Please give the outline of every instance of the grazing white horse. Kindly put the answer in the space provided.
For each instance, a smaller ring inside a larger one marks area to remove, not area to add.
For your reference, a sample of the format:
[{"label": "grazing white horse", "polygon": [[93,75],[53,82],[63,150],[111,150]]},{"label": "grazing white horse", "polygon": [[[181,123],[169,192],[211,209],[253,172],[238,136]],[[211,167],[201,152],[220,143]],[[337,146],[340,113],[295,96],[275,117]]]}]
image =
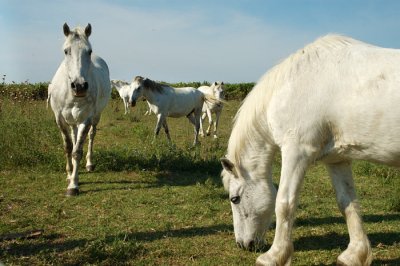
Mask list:
[{"label": "grazing white horse", "polygon": [[[307,168],[317,160],[325,164],[335,190],[338,206],[346,221],[350,238],[347,249],[338,257],[337,262],[341,265],[371,265],[372,257],[370,243],[363,228],[352,175],[351,160],[364,160],[399,167],[400,163],[400,50],[380,48],[344,36],[328,35],[303,48],[266,73],[245,99],[236,116],[234,125],[229,141],[226,158],[221,159],[223,169],[222,174],[224,186],[229,193],[233,215],[235,237],[238,245],[246,249],[260,247],[264,242],[264,234],[270,224],[274,211],[276,215],[276,226],[275,237],[269,251],[258,257],[257,265],[289,265],[293,254],[292,231],[300,191]],[[272,183],[272,163],[277,150],[281,151],[282,165],[278,193]]]},{"label": "grazing white horse", "polygon": [[157,115],[157,122],[155,130],[155,136],[157,136],[162,126],[163,126],[168,139],[170,141],[169,131],[166,118],[168,117],[172,117],[176,118],[186,116],[194,126],[195,132],[194,145],[198,144],[198,138],[202,108],[204,101],[212,105],[220,102],[211,95],[205,94],[198,90],[192,87],[178,88],[174,88],[167,85],[157,83],[147,78],[136,76],[131,84],[133,91],[130,101],[131,105],[135,107],[137,99],[143,96],[148,102],[152,111]]},{"label": "grazing white horse", "polygon": [[83,155],[83,144],[89,133],[89,141],[88,150],[86,158],[86,167],[88,171],[93,171],[94,167],[92,160],[92,155],[93,143],[96,132],[96,127],[100,119],[101,113],[109,101],[111,94],[111,90],[108,67],[104,60],[92,53],[92,48],[88,38],[91,33],[91,26],[89,23],[85,29],[78,27],[72,30],[69,27],[65,22],[63,29],[66,38],[63,47],[65,57],[55,74],[49,87],[49,98],[51,106],[55,116],[56,122],[61,131],[63,140],[66,157],[66,170],[68,175],[69,183],[66,195],[73,196],[79,194],[78,177],[78,169],[79,163]]},{"label": "grazing white horse", "polygon": [[[210,135],[211,127],[213,124],[214,128],[213,137],[217,139],[217,129],[219,121],[220,116],[222,111],[223,105],[222,101],[224,101],[224,82],[215,82],[210,86],[202,86],[197,89],[201,91],[205,94],[211,94],[217,99],[221,101],[220,103],[210,104],[204,103],[202,110],[203,114],[200,121],[200,135],[204,137],[203,125],[203,121],[207,115],[209,121],[209,125],[206,131],[206,135]],[[212,118],[212,113],[215,113],[216,116],[214,122]]]}]

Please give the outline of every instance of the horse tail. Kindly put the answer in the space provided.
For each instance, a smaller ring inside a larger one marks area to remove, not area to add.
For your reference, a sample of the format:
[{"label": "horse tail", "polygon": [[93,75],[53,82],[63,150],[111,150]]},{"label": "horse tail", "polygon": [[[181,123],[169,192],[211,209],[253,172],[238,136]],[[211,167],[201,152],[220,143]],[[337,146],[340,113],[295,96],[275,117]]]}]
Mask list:
[{"label": "horse tail", "polygon": [[48,87],[48,95],[46,103],[46,109],[50,108],[49,107],[49,105],[51,97],[51,82]]},{"label": "horse tail", "polygon": [[214,95],[205,93],[203,93],[203,97],[204,101],[210,109],[210,104],[211,106],[216,105],[220,105],[227,102],[225,102],[225,101],[221,99],[217,99]]},{"label": "horse tail", "polygon": [[47,98],[46,105],[46,109],[50,108],[49,107],[49,104],[51,96],[50,93]]}]

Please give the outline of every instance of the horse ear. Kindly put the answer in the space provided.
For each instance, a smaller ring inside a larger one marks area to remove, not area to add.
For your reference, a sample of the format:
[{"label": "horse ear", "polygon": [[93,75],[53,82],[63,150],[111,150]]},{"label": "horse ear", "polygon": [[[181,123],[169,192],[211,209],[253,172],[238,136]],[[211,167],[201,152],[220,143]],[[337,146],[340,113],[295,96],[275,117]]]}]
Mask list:
[{"label": "horse ear", "polygon": [[235,176],[236,176],[235,173],[236,172],[235,169],[234,163],[233,163],[228,159],[224,157],[220,159],[221,164],[224,169],[229,172]]},{"label": "horse ear", "polygon": [[214,81],[213,86],[216,86],[217,84],[217,82],[215,82]]},{"label": "horse ear", "polygon": [[85,29],[85,33],[86,37],[89,37],[91,35],[92,27],[91,29],[91,25],[89,22]]},{"label": "horse ear", "polygon": [[224,82],[221,82],[221,85],[224,85]]},{"label": "horse ear", "polygon": [[67,36],[70,34],[70,29],[68,25],[66,24],[68,23],[64,23],[63,28],[64,35]]}]

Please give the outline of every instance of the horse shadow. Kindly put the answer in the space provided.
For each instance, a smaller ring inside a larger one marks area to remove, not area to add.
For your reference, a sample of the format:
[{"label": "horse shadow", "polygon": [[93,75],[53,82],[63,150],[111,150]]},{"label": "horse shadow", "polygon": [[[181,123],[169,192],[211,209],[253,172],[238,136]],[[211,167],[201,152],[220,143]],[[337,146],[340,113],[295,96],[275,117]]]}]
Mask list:
[{"label": "horse shadow", "polygon": [[[182,154],[175,157],[169,158],[164,161],[154,156],[150,157],[141,156],[133,152],[126,154],[114,151],[101,151],[101,155],[96,155],[98,158],[95,171],[90,173],[83,172],[80,173],[89,176],[96,173],[119,172],[130,172],[143,173],[146,171],[151,171],[154,178],[147,180],[142,179],[138,180],[132,179],[125,175],[123,180],[115,181],[79,181],[81,188],[80,194],[116,190],[130,190],[148,188],[155,188],[167,186],[189,186],[197,184],[203,184],[207,182],[217,186],[222,186],[222,180],[220,176],[221,166],[219,160],[198,160],[194,161],[189,155]],[[96,188],[90,188],[90,185],[96,185]],[[111,188],[110,185],[116,185]]]},{"label": "horse shadow", "polygon": [[[82,249],[84,250],[90,247],[91,243],[99,240],[95,238],[91,239],[83,239],[65,240],[65,236],[61,234],[45,234],[38,239],[37,243],[32,243],[32,241],[27,241],[21,242],[11,241],[2,243],[4,250],[0,250],[0,258],[3,255],[19,257],[24,256],[33,256],[41,254],[44,252],[54,252],[58,253],[72,251],[78,249]],[[176,238],[187,238],[197,236],[204,236],[216,234],[220,232],[233,232],[233,226],[225,224],[218,224],[213,226],[186,228],[169,230],[136,232],[127,234],[123,233],[114,235],[109,235],[101,240],[104,245],[112,245],[117,240],[125,241],[144,242],[151,242],[169,237]],[[142,254],[147,250],[141,250]]]},{"label": "horse shadow", "polygon": [[206,159],[193,159],[194,155],[189,152],[187,152],[175,147],[171,147],[168,151],[168,149],[161,151],[159,155],[154,154],[150,156],[148,156],[136,151],[129,151],[123,152],[111,150],[99,150],[96,156],[96,171],[107,172],[137,171],[144,169],[151,171],[164,172],[170,171],[171,172],[188,172],[199,171],[206,172],[211,175],[219,175],[222,169],[219,160],[214,158]]},{"label": "horse shadow", "polygon": [[[72,251],[81,248],[87,257],[95,262],[97,258],[91,258],[92,255],[89,247],[95,242],[100,240],[95,238],[91,239],[81,239],[65,240],[65,236],[60,234],[52,234],[46,235],[46,233],[40,237],[36,244],[31,241],[2,243],[7,256],[13,256],[17,257],[24,256],[33,256],[41,254],[44,252],[55,252],[59,253]],[[136,242],[140,244],[146,242],[151,242],[167,238],[187,238],[212,235],[224,232],[233,233],[233,228],[232,224],[217,224],[212,226],[184,228],[167,230],[156,230],[132,232],[105,236],[101,241],[102,245],[113,245],[116,240]],[[344,234],[332,233],[320,236],[308,236],[299,238],[294,242],[295,250],[303,251],[314,250],[333,250],[339,247],[343,251],[347,246],[348,240],[348,236]],[[398,241],[399,237],[399,233],[373,233],[368,235],[373,247],[380,243],[386,245],[392,245]],[[372,265],[400,265],[400,258],[386,259],[374,260]],[[395,220],[400,220],[400,215],[380,216],[373,216],[372,219],[387,218]],[[150,252],[141,245],[140,252],[142,255]],[[256,251],[260,253],[267,251],[269,247]],[[330,218],[317,220],[326,223]],[[334,264],[314,264],[317,265],[336,265]],[[2,251],[0,251],[0,256],[2,255]],[[329,217],[334,219],[337,217]]]}]

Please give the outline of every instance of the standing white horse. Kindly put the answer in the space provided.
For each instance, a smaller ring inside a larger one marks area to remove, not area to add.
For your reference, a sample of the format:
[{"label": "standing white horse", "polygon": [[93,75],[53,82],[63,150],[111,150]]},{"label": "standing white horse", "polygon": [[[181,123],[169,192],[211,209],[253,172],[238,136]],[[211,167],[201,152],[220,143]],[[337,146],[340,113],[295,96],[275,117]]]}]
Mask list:
[{"label": "standing white horse", "polygon": [[157,83],[147,78],[136,76],[131,84],[133,91],[130,101],[131,105],[135,107],[137,99],[143,96],[148,102],[152,110],[157,116],[157,122],[155,130],[155,136],[157,136],[162,126],[163,126],[168,139],[170,141],[169,131],[166,119],[168,117],[172,117],[176,118],[186,116],[194,126],[195,132],[194,145],[198,144],[198,138],[202,108],[204,101],[211,104],[220,102],[211,95],[205,94],[198,90],[192,87],[178,88],[174,88],[167,85]]},{"label": "standing white horse", "polygon": [[57,124],[61,131],[64,143],[64,147],[67,161],[66,166],[69,182],[66,195],[73,196],[79,194],[78,166],[83,154],[83,145],[87,135],[89,134],[89,141],[88,150],[86,158],[86,167],[88,171],[93,171],[94,167],[92,160],[92,155],[93,143],[96,132],[96,127],[100,119],[101,113],[109,101],[111,94],[111,90],[108,67],[104,60],[92,53],[92,48],[88,38],[91,33],[91,26],[89,23],[85,29],[78,27],[71,30],[65,22],[63,29],[66,38],[63,47],[65,57],[52,80],[49,89],[49,96],[51,107],[54,113]]},{"label": "standing white horse", "polygon": [[[209,121],[209,125],[206,131],[206,135],[210,135],[211,127],[213,124],[214,128],[213,137],[217,139],[217,129],[219,121],[220,116],[222,111],[223,105],[222,101],[224,101],[224,82],[215,82],[210,86],[202,86],[197,89],[201,91],[205,94],[210,94],[220,101],[219,103],[211,104],[204,103],[202,110],[203,114],[200,121],[200,135],[204,137],[203,125],[203,121],[207,115]],[[215,113],[216,117],[214,122],[212,118],[212,113]]]},{"label": "standing white horse", "polygon": [[111,80],[111,87],[116,89],[117,90],[119,94],[121,99],[123,100],[124,108],[125,112],[123,113],[126,114],[130,111],[129,106],[129,100],[131,92],[130,88],[130,84],[128,82],[120,80]]},{"label": "standing white horse", "polygon": [[[303,48],[272,69],[263,77],[249,94],[238,111],[230,138],[226,158],[221,159],[223,169],[222,173],[224,186],[229,193],[233,215],[235,237],[238,244],[244,248],[258,247],[264,243],[264,234],[268,227],[275,208],[276,220],[275,238],[270,250],[257,258],[258,265],[289,265],[293,254],[292,231],[301,186],[308,166],[318,160],[326,165],[334,188],[339,209],[345,217],[350,238],[350,242],[347,248],[337,259],[339,265],[370,265],[372,258],[370,243],[363,228],[352,175],[351,163],[353,159],[358,159],[400,167],[400,51],[373,46],[347,37],[328,35]],[[282,166],[278,193],[272,183],[272,161],[277,150],[281,150]]]},{"label": "standing white horse", "polygon": [[[123,114],[128,114],[126,113],[130,112],[129,104],[129,100],[131,96],[132,92],[132,89],[129,83],[125,81],[119,80],[111,80],[111,87],[115,87],[124,103],[125,113]],[[148,108],[145,113],[144,115],[151,115],[152,111],[149,102],[146,101],[148,106]]]}]

